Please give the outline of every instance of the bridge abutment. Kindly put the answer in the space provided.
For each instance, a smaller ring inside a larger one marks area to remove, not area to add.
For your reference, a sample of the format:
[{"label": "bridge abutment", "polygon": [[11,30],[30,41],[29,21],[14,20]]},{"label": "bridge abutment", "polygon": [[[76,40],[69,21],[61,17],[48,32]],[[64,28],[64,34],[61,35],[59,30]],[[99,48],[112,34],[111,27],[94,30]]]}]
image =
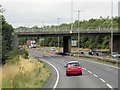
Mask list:
[{"label": "bridge abutment", "polygon": [[64,54],[72,52],[71,51],[71,36],[63,36],[63,52]]}]

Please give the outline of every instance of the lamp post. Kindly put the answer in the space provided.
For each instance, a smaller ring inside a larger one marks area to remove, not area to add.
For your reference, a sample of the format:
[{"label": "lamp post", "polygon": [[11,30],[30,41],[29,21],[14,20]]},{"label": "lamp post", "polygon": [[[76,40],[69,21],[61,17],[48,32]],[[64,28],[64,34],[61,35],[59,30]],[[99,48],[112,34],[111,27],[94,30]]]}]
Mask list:
[{"label": "lamp post", "polygon": [[71,32],[70,30],[71,34],[73,30],[73,0],[71,0]]},{"label": "lamp post", "polygon": [[79,45],[80,38],[79,29],[79,21],[80,15],[80,11],[78,9],[77,13],[78,11],[78,49],[79,51],[79,47],[80,43]]},{"label": "lamp post", "polygon": [[[60,18],[56,18],[58,19],[58,29],[57,29],[59,32],[59,24]],[[59,39],[60,39],[58,35],[58,53],[59,51]]]},{"label": "lamp post", "polygon": [[79,41],[80,43],[80,39],[79,26],[80,16],[80,12],[82,12],[82,10],[76,10],[74,11],[78,12],[78,27],[77,25],[78,29],[77,27],[78,33],[78,51],[80,47]]},{"label": "lamp post", "polygon": [[111,0],[111,55],[113,51],[113,0]]},{"label": "lamp post", "polygon": [[[45,41],[43,39],[43,46],[45,49]],[[42,22],[43,24],[43,32],[45,28],[44,27],[44,21]]]}]

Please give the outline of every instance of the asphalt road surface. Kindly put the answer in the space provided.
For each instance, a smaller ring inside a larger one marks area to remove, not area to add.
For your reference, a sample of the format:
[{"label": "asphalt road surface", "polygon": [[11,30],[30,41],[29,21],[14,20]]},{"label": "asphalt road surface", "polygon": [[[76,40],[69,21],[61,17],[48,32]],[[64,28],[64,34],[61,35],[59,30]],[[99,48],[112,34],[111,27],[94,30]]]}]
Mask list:
[{"label": "asphalt road surface", "polygon": [[[51,70],[52,73],[51,76],[48,81],[45,85],[44,88],[98,88],[107,90],[118,90],[118,71],[119,69],[111,66],[98,63],[92,62],[85,60],[71,57],[65,56],[56,55],[52,54],[47,54],[35,51],[30,51],[29,49],[29,55],[38,59],[44,61]],[[75,60],[80,62],[82,66],[83,70],[83,75],[75,76],[66,76],[65,69],[65,67],[64,67],[68,61],[72,61],[70,60]]]}]

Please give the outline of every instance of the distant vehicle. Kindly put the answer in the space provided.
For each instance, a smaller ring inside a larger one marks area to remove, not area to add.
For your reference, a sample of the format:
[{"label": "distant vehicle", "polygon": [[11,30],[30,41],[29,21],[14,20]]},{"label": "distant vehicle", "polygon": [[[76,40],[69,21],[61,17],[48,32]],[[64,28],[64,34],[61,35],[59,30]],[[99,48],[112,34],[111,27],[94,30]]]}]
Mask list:
[{"label": "distant vehicle", "polygon": [[58,54],[58,50],[56,50],[55,53]]},{"label": "distant vehicle", "polygon": [[36,48],[36,41],[34,40],[27,40],[26,44],[28,48]]},{"label": "distant vehicle", "polygon": [[80,54],[84,54],[84,51],[80,49],[77,49],[77,52]]},{"label": "distant vehicle", "polygon": [[111,57],[116,58],[120,58],[120,54],[117,52],[112,52],[112,54],[110,54]]},{"label": "distant vehicle", "polygon": [[88,51],[89,55],[95,55],[99,56],[99,52],[95,50],[90,49],[89,53]]},{"label": "distant vehicle", "polygon": [[69,61],[65,67],[66,67],[66,74],[67,76],[72,75],[82,75],[82,67],[81,67],[79,62],[77,61],[70,61],[70,63]]},{"label": "distant vehicle", "polygon": [[56,49],[57,48],[53,47],[52,46],[51,51],[56,51]]},{"label": "distant vehicle", "polygon": [[19,46],[18,49],[22,49],[22,46]]}]

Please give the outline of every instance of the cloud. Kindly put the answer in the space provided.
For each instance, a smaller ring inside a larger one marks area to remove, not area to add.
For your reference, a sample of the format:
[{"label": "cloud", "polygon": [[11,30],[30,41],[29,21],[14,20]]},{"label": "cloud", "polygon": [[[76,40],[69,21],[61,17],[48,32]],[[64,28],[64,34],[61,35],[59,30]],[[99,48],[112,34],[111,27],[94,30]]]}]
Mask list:
[{"label": "cloud", "polygon": [[[43,20],[46,24],[57,24],[57,19],[59,16],[61,24],[62,23],[67,23],[71,22],[71,0],[0,0],[1,3],[5,9],[5,10],[4,14],[7,20],[15,26],[24,25],[42,25]],[[73,9],[76,10],[82,10],[85,12],[81,12],[80,16],[80,20],[88,19],[93,18],[99,18],[101,16],[105,17],[110,16],[111,12],[111,5],[110,1],[112,0],[78,0],[73,0]],[[114,16],[116,16],[118,12],[117,13],[118,9],[117,4],[118,0],[114,0]],[[77,18],[77,12],[73,12],[74,18],[75,21]]]}]

